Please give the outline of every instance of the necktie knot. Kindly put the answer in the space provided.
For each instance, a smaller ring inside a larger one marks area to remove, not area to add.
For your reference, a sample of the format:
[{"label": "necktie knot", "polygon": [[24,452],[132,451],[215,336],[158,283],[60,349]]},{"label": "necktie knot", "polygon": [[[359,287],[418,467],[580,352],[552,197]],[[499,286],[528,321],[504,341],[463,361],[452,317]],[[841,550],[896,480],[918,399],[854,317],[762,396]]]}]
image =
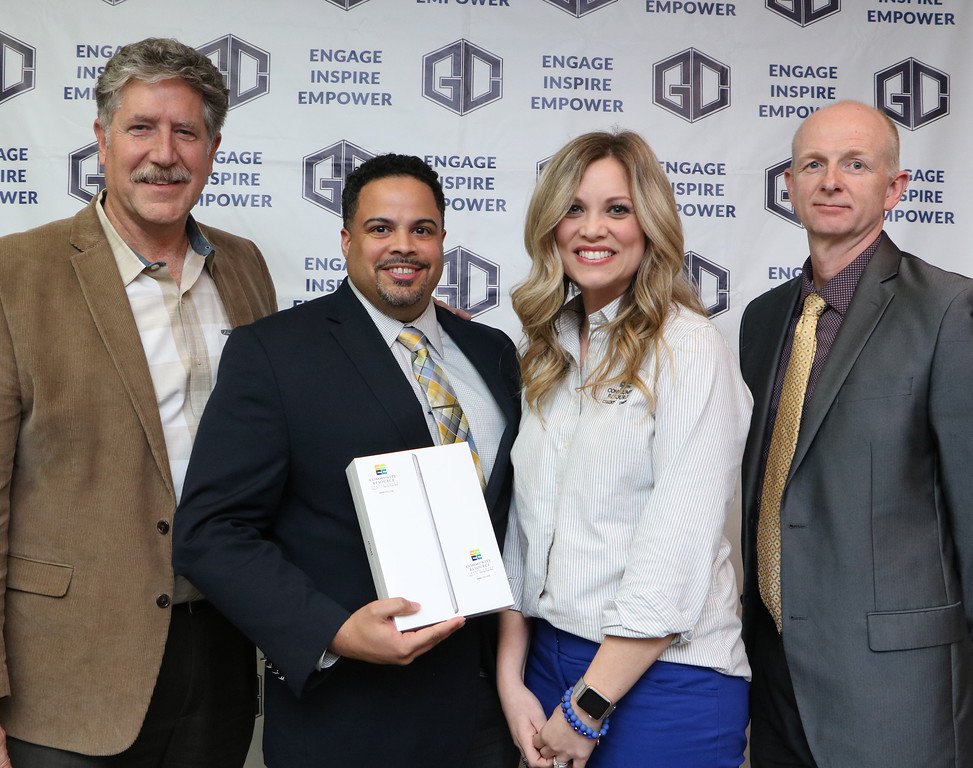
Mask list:
[{"label": "necktie knot", "polygon": [[829,304],[818,294],[811,292],[806,298],[803,307],[802,315],[812,315],[819,318]]},{"label": "necktie knot", "polygon": [[398,341],[408,348],[412,352],[416,354],[427,351],[427,343],[425,335],[420,331],[410,326],[404,326],[398,337]]}]

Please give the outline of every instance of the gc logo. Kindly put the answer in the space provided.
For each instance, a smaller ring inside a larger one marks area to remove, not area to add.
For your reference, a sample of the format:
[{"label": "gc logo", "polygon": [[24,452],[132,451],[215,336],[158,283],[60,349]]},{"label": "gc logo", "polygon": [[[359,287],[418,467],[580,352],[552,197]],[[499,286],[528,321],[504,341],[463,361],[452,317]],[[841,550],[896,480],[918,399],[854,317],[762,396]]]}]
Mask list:
[{"label": "gc logo", "polygon": [[816,22],[841,10],[841,0],[801,0],[766,0],[766,8],[803,27]]},{"label": "gc logo", "polygon": [[652,102],[691,123],[730,106],[730,67],[693,48],[689,48],[655,64],[653,68],[654,94]]},{"label": "gc logo", "polygon": [[349,174],[374,155],[349,142],[343,140],[303,158],[303,198],[327,210],[336,215],[341,216],[341,197],[345,180]]},{"label": "gc logo", "polygon": [[103,0],[103,2],[105,2],[113,6],[119,5],[120,4],[126,0]]},{"label": "gc logo", "polygon": [[803,226],[792,205],[786,185],[784,175],[785,170],[791,166],[791,159],[789,158],[765,170],[765,209],[777,216],[799,227]]},{"label": "gc logo", "polygon": [[475,316],[499,306],[500,266],[460,246],[444,253],[444,278],[434,292],[436,297],[454,307],[462,308],[471,315]]},{"label": "gc logo", "polygon": [[433,101],[461,116],[480,107],[500,99],[502,95],[502,59],[464,39],[461,39],[423,57],[423,96]]},{"label": "gc logo", "polygon": [[617,0],[547,0],[545,1],[578,18],[615,2]]},{"label": "gc logo", "polygon": [[34,48],[0,31],[0,104],[20,94],[33,89],[35,80],[35,56],[36,52]]},{"label": "gc logo", "polygon": [[535,178],[538,179],[548,163],[553,157],[552,155],[541,160],[536,163],[536,171]]},{"label": "gc logo", "polygon": [[196,48],[199,52],[211,58],[222,75],[229,92],[229,108],[232,109],[251,101],[269,92],[270,54],[263,50],[233,35],[228,35]]},{"label": "gc logo", "polygon": [[69,158],[69,182],[68,191],[69,195],[85,203],[89,202],[105,188],[104,169],[98,159],[98,143],[94,142],[70,153]]},{"label": "gc logo", "polygon": [[949,114],[950,99],[949,90],[949,75],[913,58],[909,58],[877,73],[875,77],[875,106],[890,117],[893,121],[910,130],[914,130]]},{"label": "gc logo", "polygon": [[369,0],[326,0],[329,2],[347,11],[356,6],[368,1]]},{"label": "gc logo", "polygon": [[696,286],[703,304],[709,317],[714,317],[726,311],[729,307],[729,270],[717,264],[706,259],[693,251],[688,251],[685,255],[684,267],[689,277]]}]

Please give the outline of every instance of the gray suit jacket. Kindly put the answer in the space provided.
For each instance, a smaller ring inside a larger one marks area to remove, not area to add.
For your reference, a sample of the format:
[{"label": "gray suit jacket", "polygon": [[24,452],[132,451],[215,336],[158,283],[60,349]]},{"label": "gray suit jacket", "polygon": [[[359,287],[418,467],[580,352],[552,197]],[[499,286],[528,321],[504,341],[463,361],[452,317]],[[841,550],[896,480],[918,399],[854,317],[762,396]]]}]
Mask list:
[{"label": "gray suit jacket", "polygon": [[[9,734],[29,742],[87,754],[114,754],[130,746],[140,730],[155,684],[168,632],[171,609],[157,605],[157,597],[174,591],[170,536],[156,526],[173,521],[175,497],[155,391],[135,321],[115,261],[92,203],[73,217],[0,239],[0,619],[4,625],[0,650],[0,723]],[[253,243],[211,228],[200,228],[215,248],[211,272],[233,326],[249,323],[276,310],[273,286],[261,254]]]},{"label": "gray suit jacket", "polygon": [[[901,251],[885,236],[863,275],[805,413],[781,508],[783,645],[808,741],[818,765],[887,768],[891,766],[973,766],[973,459],[973,280],[940,270]],[[743,467],[744,519],[744,638],[748,639],[759,602],[755,551],[762,451],[775,376],[789,321],[800,293],[799,277],[754,300],[746,309],[741,330],[741,368],[756,401]]]}]

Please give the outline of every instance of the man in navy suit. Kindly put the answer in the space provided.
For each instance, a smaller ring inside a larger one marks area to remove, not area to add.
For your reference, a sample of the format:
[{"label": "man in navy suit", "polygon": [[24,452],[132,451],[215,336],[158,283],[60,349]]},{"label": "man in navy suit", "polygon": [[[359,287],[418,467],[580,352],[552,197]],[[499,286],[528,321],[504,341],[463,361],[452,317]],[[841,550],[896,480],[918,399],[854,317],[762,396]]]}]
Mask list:
[{"label": "man in navy suit", "polygon": [[499,541],[503,540],[511,485],[510,448],[519,422],[519,381],[515,347],[503,332],[460,319],[430,302],[443,268],[444,198],[436,173],[414,156],[384,155],[367,162],[349,176],[343,196],[344,227],[340,238],[349,276],[335,293],[235,331],[226,345],[216,386],[200,426],[175,531],[175,565],[272,659],[266,690],[265,761],[274,768],[323,765],[476,766],[504,768],[516,759],[492,680],[496,617],[458,618],[412,632],[397,632],[391,618],[418,610],[407,596],[378,601],[344,468],[356,457],[433,445],[441,439],[428,402],[412,371],[412,352],[397,340],[404,326],[424,333],[431,357],[444,371],[466,416],[486,480],[485,496]]}]

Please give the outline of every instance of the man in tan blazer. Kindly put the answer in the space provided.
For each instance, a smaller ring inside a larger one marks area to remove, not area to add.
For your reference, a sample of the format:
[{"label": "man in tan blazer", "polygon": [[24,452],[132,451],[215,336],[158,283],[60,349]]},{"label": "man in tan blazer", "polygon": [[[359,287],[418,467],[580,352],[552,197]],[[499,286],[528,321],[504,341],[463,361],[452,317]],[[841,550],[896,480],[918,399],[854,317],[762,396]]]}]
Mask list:
[{"label": "man in tan blazer", "polygon": [[107,190],[74,217],[0,239],[0,617],[0,765],[15,766],[240,766],[244,762],[253,727],[254,659],[252,646],[172,570],[170,529],[199,416],[212,388],[223,343],[232,329],[276,310],[274,288],[260,251],[249,241],[197,224],[189,214],[209,176],[227,109],[227,94],[220,73],[207,58],[174,40],[146,40],[120,49],[107,65],[97,87],[98,117],[95,126]]}]

